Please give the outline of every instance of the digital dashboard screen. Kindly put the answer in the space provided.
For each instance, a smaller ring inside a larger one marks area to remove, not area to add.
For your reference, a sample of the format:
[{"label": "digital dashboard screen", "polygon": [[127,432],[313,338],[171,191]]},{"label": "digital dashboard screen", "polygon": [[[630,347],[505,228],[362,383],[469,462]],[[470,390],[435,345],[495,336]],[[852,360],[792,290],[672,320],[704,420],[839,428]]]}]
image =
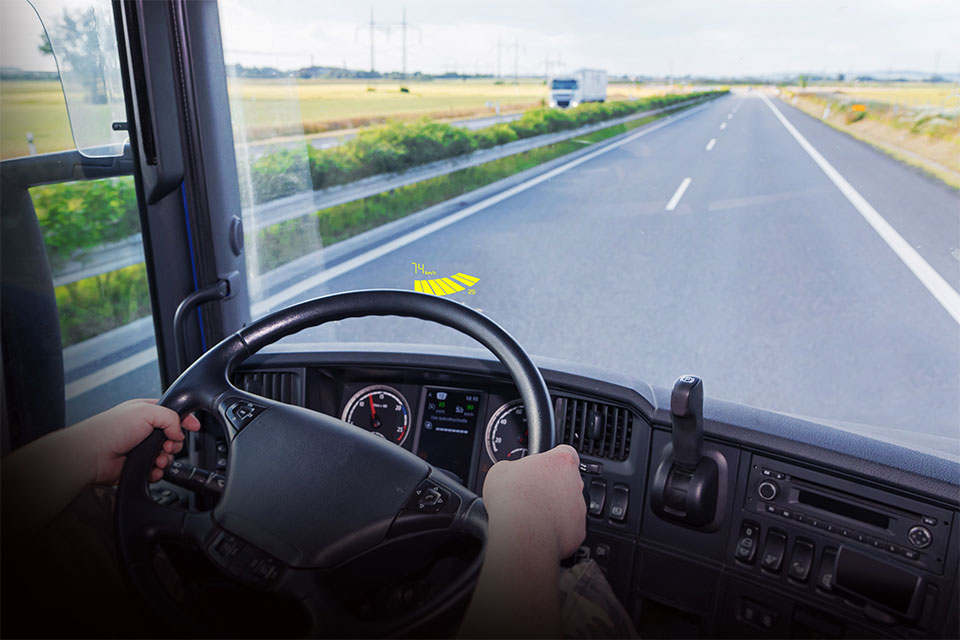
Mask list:
[{"label": "digital dashboard screen", "polygon": [[480,415],[480,408],[482,396],[481,392],[450,389],[426,388],[421,426],[417,448],[417,454],[429,463],[454,475],[465,485],[469,476]]}]

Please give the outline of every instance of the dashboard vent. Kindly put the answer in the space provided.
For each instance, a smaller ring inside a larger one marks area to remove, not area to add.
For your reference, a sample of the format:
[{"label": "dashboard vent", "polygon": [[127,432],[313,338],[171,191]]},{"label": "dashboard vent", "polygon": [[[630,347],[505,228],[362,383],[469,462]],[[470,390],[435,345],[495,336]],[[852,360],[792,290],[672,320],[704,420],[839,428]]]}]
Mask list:
[{"label": "dashboard vent", "polygon": [[288,404],[302,406],[303,402],[299,374],[291,371],[270,371],[262,372],[256,371],[254,372],[241,372],[234,375],[234,384],[240,389],[253,394]]},{"label": "dashboard vent", "polygon": [[631,410],[598,402],[560,396],[555,398],[555,412],[561,443],[569,444],[583,454],[618,461],[626,460],[629,456],[633,423]]}]

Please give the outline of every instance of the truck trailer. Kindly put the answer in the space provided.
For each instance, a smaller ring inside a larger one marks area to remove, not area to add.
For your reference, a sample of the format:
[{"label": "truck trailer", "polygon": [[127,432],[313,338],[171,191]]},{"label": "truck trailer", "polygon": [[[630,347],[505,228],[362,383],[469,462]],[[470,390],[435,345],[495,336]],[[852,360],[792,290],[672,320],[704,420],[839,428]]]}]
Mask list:
[{"label": "truck trailer", "polygon": [[586,102],[604,102],[606,98],[607,86],[607,74],[605,70],[589,69],[579,69],[571,74],[554,77],[551,82],[551,89],[550,106],[557,108],[575,107]]}]

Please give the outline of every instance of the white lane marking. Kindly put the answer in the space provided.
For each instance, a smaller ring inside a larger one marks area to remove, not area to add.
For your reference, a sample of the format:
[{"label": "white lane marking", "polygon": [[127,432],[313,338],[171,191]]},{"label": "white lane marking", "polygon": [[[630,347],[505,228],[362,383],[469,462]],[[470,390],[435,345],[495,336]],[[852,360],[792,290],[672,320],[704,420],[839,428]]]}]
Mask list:
[{"label": "white lane marking", "polygon": [[737,104],[733,110],[732,113],[736,113],[742,104],[743,102],[742,98]]},{"label": "white lane marking", "polygon": [[726,122],[722,122],[720,126],[721,131],[722,130],[726,128],[727,124]]},{"label": "white lane marking", "polygon": [[862,216],[953,318],[960,325],[960,294],[935,270],[919,254],[832,165],[827,161],[783,115],[766,95],[758,94],[786,129]]},{"label": "white lane marking", "polygon": [[666,206],[666,211],[673,211],[681,199],[690,184],[692,180],[690,177],[686,177],[680,184],[670,200]]},{"label": "white lane marking", "polygon": [[716,138],[712,138],[707,144],[705,150],[709,151],[713,148],[716,143]]},{"label": "white lane marking", "polygon": [[151,347],[130,356],[65,385],[65,400],[70,400],[127,374],[157,359],[157,352],[155,346]]},{"label": "white lane marking", "polygon": [[377,247],[346,261],[303,280],[253,305],[251,311],[254,318],[330,280],[340,276],[457,222],[498,203],[555,177],[610,151],[699,111],[711,105],[708,103],[668,118],[661,122],[571,161],[448,216]]},{"label": "white lane marking", "polygon": [[733,113],[729,113],[727,116],[728,121],[729,120],[732,119],[733,115]]},{"label": "white lane marking", "polygon": [[[497,203],[552,178],[596,157],[706,108],[710,102],[665,119],[654,125],[538,176],[420,229],[400,237],[391,242],[364,253],[279,292],[252,306],[252,315],[256,317],[310,289],[350,271]],[[136,369],[157,359],[156,348],[151,347],[68,384],[65,389],[65,399],[69,400],[129,373]]]}]

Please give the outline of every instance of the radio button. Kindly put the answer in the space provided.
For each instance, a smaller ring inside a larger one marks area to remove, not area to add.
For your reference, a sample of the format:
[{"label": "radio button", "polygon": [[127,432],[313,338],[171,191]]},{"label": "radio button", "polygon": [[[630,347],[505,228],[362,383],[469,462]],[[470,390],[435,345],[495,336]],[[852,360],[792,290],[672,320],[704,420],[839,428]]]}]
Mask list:
[{"label": "radio button", "polygon": [[922,519],[923,524],[930,526],[934,526],[938,523],[937,519],[929,516],[923,516]]},{"label": "radio button", "polygon": [[779,492],[778,486],[773,481],[763,481],[758,486],[757,491],[760,498],[766,501],[771,501],[775,499]]},{"label": "radio button", "polygon": [[911,528],[908,533],[908,539],[912,545],[918,548],[927,548],[932,542],[932,535],[929,529],[924,526],[917,525]]},{"label": "radio button", "polygon": [[907,559],[914,560],[918,559],[919,555],[916,551],[909,549],[904,549],[900,551]]}]

